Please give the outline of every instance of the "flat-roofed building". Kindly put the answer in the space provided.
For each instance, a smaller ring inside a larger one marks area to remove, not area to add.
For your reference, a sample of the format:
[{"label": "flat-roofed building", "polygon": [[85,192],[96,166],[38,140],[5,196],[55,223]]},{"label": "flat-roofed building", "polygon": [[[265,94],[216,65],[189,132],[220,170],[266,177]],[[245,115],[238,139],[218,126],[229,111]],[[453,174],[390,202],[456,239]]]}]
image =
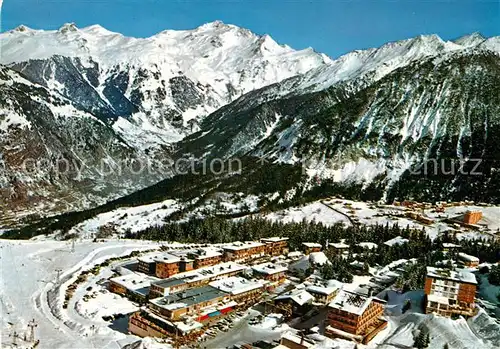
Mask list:
[{"label": "flat-roofed building", "polygon": [[124,275],[109,279],[108,290],[111,292],[139,300],[144,300],[148,296],[151,283],[161,280],[157,278],[136,273],[132,273]]},{"label": "flat-roofed building", "polygon": [[164,278],[168,278],[178,273],[179,273],[179,266],[180,258],[173,255],[165,254],[156,258],[155,257],[156,266],[155,273],[156,277],[164,279]]},{"label": "flat-roofed building", "polygon": [[285,280],[286,273],[288,269],[286,267],[271,263],[267,262],[269,263],[264,263],[252,266],[253,275],[258,278],[264,279],[271,282],[273,284],[279,284]]},{"label": "flat-roofed building", "polygon": [[272,256],[284,255],[288,254],[289,251],[288,246],[288,238],[284,237],[271,237],[267,238],[262,238],[260,241],[266,245],[266,253]]},{"label": "flat-roofed building", "polygon": [[314,285],[306,286],[306,291],[310,293],[313,296],[316,303],[327,304],[333,301],[339,290],[339,287],[335,286]]},{"label": "flat-roofed building", "polygon": [[180,335],[187,335],[202,328],[203,324],[199,322],[191,320],[174,322],[166,319],[156,314],[148,309],[144,309],[134,313],[129,318],[128,331],[133,334],[142,337],[157,337],[164,338],[170,336],[174,333]]},{"label": "flat-roofed building", "polygon": [[222,279],[210,282],[209,285],[229,294],[230,294],[232,300],[236,302],[240,306],[245,306],[249,304],[253,304],[260,298],[263,293],[265,284],[262,280],[249,280],[242,277],[233,276],[225,279]]},{"label": "flat-roofed building", "polygon": [[464,217],[463,222],[467,224],[475,224],[481,220],[483,215],[481,211],[467,211],[464,215]]},{"label": "flat-roofed building", "polygon": [[188,257],[194,260],[194,269],[202,268],[208,266],[216,265],[222,261],[222,253],[219,252],[213,249],[198,249],[193,251],[188,254]]},{"label": "flat-roofed building", "polygon": [[427,267],[427,273],[424,290],[427,297],[426,313],[435,313],[442,316],[449,317],[455,315],[472,316],[476,314],[475,297],[477,286],[477,282],[475,276],[470,272],[463,270],[453,270],[431,267]]},{"label": "flat-roofed building", "polygon": [[458,257],[462,264],[466,266],[466,267],[473,268],[478,267],[478,266],[480,262],[479,258],[474,256],[470,255],[460,252],[458,255]]},{"label": "flat-roofed building", "polygon": [[179,273],[186,272],[190,271],[194,269],[194,260],[186,257],[185,256],[181,256],[179,262]]},{"label": "flat-roofed building", "polygon": [[154,299],[149,301],[149,309],[164,318],[175,321],[181,320],[183,317],[188,316],[196,317],[206,309],[218,306],[225,303],[229,303],[230,299],[230,294],[208,285],[179,292],[163,297]]},{"label": "flat-roofed building", "polygon": [[314,252],[320,252],[322,248],[322,245],[318,243],[308,242],[303,242],[302,244],[303,250],[306,255],[311,253]]},{"label": "flat-roofed building", "polygon": [[178,274],[173,277],[153,283],[150,288],[150,298],[165,296],[169,294],[205,285],[212,281],[237,275],[248,269],[248,267],[234,262],[227,262],[212,266],[198,269],[183,273]]},{"label": "flat-roofed building", "polygon": [[150,255],[146,255],[148,256],[143,256],[138,258],[137,261],[138,259],[137,271],[143,273],[151,275],[155,275],[156,268],[156,264],[155,260],[156,256]]},{"label": "flat-roofed building", "polygon": [[453,252],[458,250],[462,247],[460,245],[452,243],[443,243],[443,252]]},{"label": "flat-roofed building", "polygon": [[266,252],[266,245],[263,243],[252,241],[248,241],[246,242],[235,242],[229,245],[223,246],[223,259],[226,261],[246,261],[264,256],[265,256]]},{"label": "flat-roofed building", "polygon": [[350,246],[349,245],[344,243],[345,242],[340,242],[338,243],[328,243],[328,249],[335,252],[335,254],[347,254],[349,250]]},{"label": "flat-roofed building", "polygon": [[299,335],[289,331],[283,334],[281,338],[279,346],[272,348],[275,349],[304,349],[313,348],[317,347],[315,342],[308,338],[303,335]]},{"label": "flat-roofed building", "polygon": [[325,330],[326,335],[333,338],[337,337],[356,341],[365,344],[369,342],[374,336],[387,326],[387,322],[382,317],[384,310],[385,301],[354,290],[342,289],[337,295],[333,301],[329,304],[328,325]]}]

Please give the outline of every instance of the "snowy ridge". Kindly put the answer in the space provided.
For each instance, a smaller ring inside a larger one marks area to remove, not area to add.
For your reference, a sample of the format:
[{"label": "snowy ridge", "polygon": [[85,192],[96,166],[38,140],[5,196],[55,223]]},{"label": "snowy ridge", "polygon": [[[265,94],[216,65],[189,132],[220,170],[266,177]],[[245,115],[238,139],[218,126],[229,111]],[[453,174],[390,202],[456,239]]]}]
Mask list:
[{"label": "snowy ridge", "polygon": [[454,42],[442,40],[438,35],[421,35],[415,38],[385,44],[379,48],[375,48],[364,50],[356,50],[340,57],[329,64],[310,71],[302,78],[301,88],[310,91],[320,91],[338,82],[355,79],[370,73],[372,81],[378,80],[396,69],[407,65],[416,60],[440,55],[449,52],[461,51],[476,47],[480,49],[485,49],[500,53],[500,37],[483,38],[478,32],[464,37]]},{"label": "snowy ridge", "polygon": [[[166,30],[148,38],[133,38],[109,31],[99,25],[95,25],[80,29],[73,24],[66,24],[56,31],[34,30],[23,26],[0,35],[2,49],[1,64],[9,64],[38,59],[47,59],[55,55],[70,57],[86,58],[91,57],[101,65],[101,69],[106,70],[116,66],[142,66],[159,65],[164,73],[175,75],[181,70],[188,77],[204,84],[211,84],[218,92],[225,91],[227,81],[245,92],[307,71],[322,64],[330,62],[329,58],[310,49],[296,51],[287,46],[277,44],[269,35],[260,36],[241,28],[217,21],[200,26],[193,30]],[[245,78],[242,69],[253,74]],[[224,81],[217,83],[222,77]]]},{"label": "snowy ridge", "polygon": [[[352,180],[367,184],[384,175],[396,183],[404,169],[428,155],[391,150],[396,141],[381,142],[385,136],[401,136],[397,143],[407,145],[429,138],[433,147],[446,135],[459,135],[457,153],[462,159],[470,155],[461,146],[478,128],[466,114],[472,104],[495,105],[494,99],[476,88],[469,88],[480,74],[488,84],[492,76],[486,61],[465,70],[474,79],[464,80],[457,70],[444,70],[460,55],[500,53],[499,37],[485,38],[476,33],[453,41],[444,41],[436,35],[421,36],[365,50],[353,51],[334,60],[309,48],[298,51],[277,43],[268,35],[257,35],[246,29],[216,21],[191,30],[166,30],[147,38],[131,38],[95,25],[81,29],[67,23],[58,30],[35,30],[23,26],[0,34],[1,89],[6,97],[0,101],[0,133],[5,136],[0,160],[6,170],[0,172],[0,181],[6,189],[0,190],[0,197],[27,203],[50,196],[50,189],[40,192],[50,174],[31,178],[18,174],[13,157],[5,154],[19,138],[17,131],[23,135],[25,157],[35,155],[42,160],[61,158],[75,164],[72,172],[78,172],[78,164],[91,160],[98,152],[107,163],[116,164],[138,158],[162,162],[190,152],[197,157],[238,155],[243,153],[256,156],[269,155],[278,161],[294,164],[304,157],[312,162],[307,174],[343,181]],[[163,179],[170,174],[116,182],[102,181],[92,162],[84,175],[76,184],[70,176],[54,184],[53,188],[93,189],[91,194],[63,195],[70,200],[64,207],[81,208],[83,202],[90,206],[142,188]],[[356,129],[348,134],[345,127],[332,129],[332,136],[344,131],[347,140],[359,143],[349,145],[347,161],[335,163],[331,155],[339,143],[337,136],[324,137],[323,132],[335,123],[314,123],[310,116],[326,117],[321,112],[364,91],[374,85],[380,95],[361,96],[374,101],[366,108],[357,108],[349,121]],[[470,102],[459,104],[460,115],[447,115],[458,106],[452,100],[455,83],[459,80],[471,95]],[[31,126],[42,133],[37,144],[30,139]],[[488,119],[488,136],[495,133],[495,121]],[[61,140],[60,129],[68,130],[56,150],[54,139]],[[437,76],[424,62],[442,70],[444,74]],[[383,147],[375,148],[369,137],[377,137]],[[415,71],[402,82],[398,73]],[[30,111],[35,107],[44,113],[39,119]],[[428,83],[427,76],[431,76],[441,84]],[[398,110],[398,120],[388,111]],[[318,100],[307,99],[316,92]],[[42,185],[26,187],[26,183],[37,183]],[[25,90],[40,92],[36,97]]]}]

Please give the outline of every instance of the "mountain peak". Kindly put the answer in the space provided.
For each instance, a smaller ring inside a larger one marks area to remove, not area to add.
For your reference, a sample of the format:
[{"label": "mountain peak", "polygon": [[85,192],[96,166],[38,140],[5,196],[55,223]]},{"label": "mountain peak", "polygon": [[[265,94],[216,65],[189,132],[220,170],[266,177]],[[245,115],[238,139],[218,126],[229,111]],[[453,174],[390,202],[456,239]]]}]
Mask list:
[{"label": "mountain peak", "polygon": [[60,28],[59,28],[58,32],[64,34],[72,32],[77,32],[78,30],[78,29],[75,24],[76,23],[66,23]]},{"label": "mountain peak", "polygon": [[207,23],[204,24],[198,27],[197,30],[203,30],[216,29],[227,28],[236,27],[236,26],[223,23],[221,20],[215,20],[215,21]]},{"label": "mountain peak", "polygon": [[107,35],[112,34],[121,35],[123,35],[115,32],[113,32],[105,28],[100,25],[96,24],[80,29],[82,31],[86,33],[97,35],[101,34],[102,35]]},{"label": "mountain peak", "polygon": [[476,46],[485,41],[486,39],[483,35],[478,32],[475,32],[470,34],[461,37],[453,41],[457,44],[466,47],[471,47]]},{"label": "mountain peak", "polygon": [[24,25],[19,25],[19,26],[12,30],[12,32],[27,32],[32,31],[32,29]]}]

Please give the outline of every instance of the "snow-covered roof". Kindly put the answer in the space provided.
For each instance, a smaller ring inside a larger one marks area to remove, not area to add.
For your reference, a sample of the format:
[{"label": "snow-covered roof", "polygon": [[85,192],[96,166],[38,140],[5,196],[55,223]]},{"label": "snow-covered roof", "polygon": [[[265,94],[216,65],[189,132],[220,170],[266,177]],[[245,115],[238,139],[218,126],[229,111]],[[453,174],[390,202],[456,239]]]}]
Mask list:
[{"label": "snow-covered roof", "polygon": [[171,294],[164,297],[154,299],[150,300],[151,303],[157,306],[167,310],[173,310],[182,308],[190,306],[196,304],[208,302],[222,297],[228,296],[227,293],[215,288],[211,286],[204,286],[196,288],[190,289],[184,291]]},{"label": "snow-covered roof", "polygon": [[274,299],[277,300],[281,300],[290,299],[294,301],[296,303],[300,305],[303,305],[310,302],[314,300],[314,296],[305,290],[296,289],[294,290],[278,296]]},{"label": "snow-covered roof", "polygon": [[460,252],[458,255],[460,259],[464,260],[465,261],[474,262],[478,262],[479,264],[479,258],[474,256],[470,255]]},{"label": "snow-covered roof", "polygon": [[[362,315],[374,299],[374,297],[369,297],[347,289],[344,289],[339,291],[339,292],[333,301],[329,305],[329,307],[341,310],[350,313],[358,315]],[[384,301],[378,300],[382,302]]]},{"label": "snow-covered roof", "polygon": [[348,249],[350,246],[349,245],[342,242],[338,243],[330,243],[328,244],[329,248],[331,246],[336,249]]},{"label": "snow-covered roof", "polygon": [[191,321],[187,322],[177,321],[178,322],[174,322],[174,324],[178,329],[184,333],[187,333],[197,329],[199,329],[203,327],[203,324],[199,322],[195,321]]},{"label": "snow-covered roof", "polygon": [[265,244],[255,241],[251,241],[241,242],[238,241],[228,245],[225,245],[222,249],[232,251],[241,250],[258,247],[266,245]]},{"label": "snow-covered roof", "polygon": [[267,238],[261,238],[261,240],[260,241],[265,243],[268,242],[275,242],[286,241],[290,239],[286,237],[269,237]]},{"label": "snow-covered roof", "polygon": [[318,265],[322,265],[329,262],[327,257],[326,256],[323,252],[313,252],[309,254],[309,261],[313,264]]},{"label": "snow-covered roof", "polygon": [[[313,348],[315,345],[315,343],[311,342],[312,341],[308,339],[300,336],[290,331],[287,331],[280,337],[294,343],[299,344],[304,348]],[[283,346],[287,349],[289,347]]]},{"label": "snow-covered roof", "polygon": [[299,257],[303,255],[303,253],[299,251],[291,251],[293,252],[289,252],[287,256],[291,258]]},{"label": "snow-covered roof", "polygon": [[442,244],[444,248],[459,248],[462,246],[457,244],[451,243],[444,243]]},{"label": "snow-covered roof", "polygon": [[302,245],[303,245],[310,248],[321,248],[322,246],[321,244],[317,243],[307,242],[303,242]]},{"label": "snow-covered roof", "polygon": [[202,248],[191,252],[189,253],[196,259],[203,259],[215,257],[222,256],[222,253],[214,249],[210,248]]},{"label": "snow-covered roof", "polygon": [[264,284],[259,280],[250,280],[240,277],[235,276],[224,279],[222,279],[211,282],[209,285],[218,289],[225,292],[235,295],[251,291],[256,289],[263,288]]},{"label": "snow-covered roof", "polygon": [[355,267],[362,268],[364,267],[364,263],[360,261],[356,260],[355,260],[349,264]]},{"label": "snow-covered roof", "polygon": [[180,260],[180,258],[171,254],[161,254],[155,258],[155,262],[160,263],[178,263]]},{"label": "snow-covered roof", "polygon": [[384,243],[385,245],[390,246],[399,245],[404,244],[409,242],[409,240],[400,236],[398,236],[385,242]]},{"label": "snow-covered roof", "polygon": [[133,291],[148,287],[150,286],[152,282],[160,281],[161,279],[155,277],[147,276],[141,273],[131,273],[126,275],[120,276],[110,279],[114,283]]},{"label": "snow-covered roof", "polygon": [[271,275],[274,274],[287,271],[287,268],[283,266],[278,265],[271,263],[264,263],[252,266],[252,269],[257,272],[263,274]]},{"label": "snow-covered roof", "polygon": [[248,267],[234,262],[227,262],[223,263],[220,263],[216,265],[204,267],[186,272],[176,274],[175,276],[155,282],[155,285],[159,287],[166,288],[184,283],[188,283],[205,279],[215,278],[221,275],[226,274],[230,272],[241,271],[248,269]]},{"label": "snow-covered roof", "polygon": [[339,287],[333,286],[332,286],[311,285],[310,285],[306,287],[306,291],[312,292],[313,293],[317,293],[325,295],[330,295],[335,292],[339,290]]},{"label": "snow-covered roof", "polygon": [[360,247],[370,249],[376,249],[378,246],[378,244],[371,242],[362,242],[357,245]]},{"label": "snow-covered roof", "polygon": [[477,284],[477,282],[474,274],[468,271],[464,270],[452,270],[440,268],[431,267],[427,267],[427,276],[430,277],[435,278],[452,280],[467,283]]},{"label": "snow-covered roof", "polygon": [[137,258],[138,261],[146,263],[154,263],[157,256],[158,255],[145,255],[147,256],[142,256]]}]

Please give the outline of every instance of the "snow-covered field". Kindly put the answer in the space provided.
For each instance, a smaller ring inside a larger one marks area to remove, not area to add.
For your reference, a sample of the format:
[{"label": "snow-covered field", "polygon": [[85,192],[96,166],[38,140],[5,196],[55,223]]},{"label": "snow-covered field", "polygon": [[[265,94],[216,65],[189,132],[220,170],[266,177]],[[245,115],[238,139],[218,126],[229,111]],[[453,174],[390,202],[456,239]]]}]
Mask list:
[{"label": "snow-covered field", "polygon": [[[300,207],[294,207],[274,212],[262,214],[250,214],[234,219],[239,220],[249,216],[254,216],[281,222],[318,222],[328,226],[338,223],[349,225],[356,223],[371,225],[397,224],[401,227],[408,227],[420,230],[424,229],[431,238],[435,238],[442,233],[451,229],[457,231],[458,238],[465,239],[481,237],[489,237],[500,228],[500,206],[463,206],[449,207],[442,213],[433,212],[433,208],[424,210],[425,216],[435,219],[434,223],[427,225],[405,216],[405,211],[404,207],[340,199],[328,199],[315,201]],[[74,227],[71,231],[82,237],[89,238],[95,236],[101,226],[113,226],[117,233],[123,234],[127,231],[136,232],[156,225],[160,225],[166,222],[171,214],[182,209],[184,205],[174,200],[166,200],[158,203],[134,207],[119,208],[96,216],[81,223]],[[192,211],[186,213],[181,220],[186,220],[192,218],[203,218],[214,214],[223,215],[252,212],[257,212],[259,197],[252,195],[246,196],[242,193],[219,193],[198,204]],[[471,229],[453,227],[443,221],[447,218],[453,218],[461,215],[468,210],[478,210],[483,212],[483,218],[479,223],[487,226],[490,234],[483,234]]]},{"label": "snow-covered field", "polygon": [[[408,226],[415,229],[424,229],[431,238],[436,238],[440,233],[452,229],[449,225],[441,220],[456,217],[468,210],[478,210],[483,212],[483,218],[479,223],[488,225],[490,232],[494,232],[500,229],[500,206],[483,207],[479,206],[459,206],[446,208],[444,213],[436,213],[431,210],[425,210],[425,215],[436,220],[433,224],[426,225],[406,217],[396,217],[404,212],[404,208],[396,206],[388,205],[379,206],[371,203],[340,199],[332,199],[313,202],[304,206],[291,208],[263,215],[261,216],[274,221],[293,222],[299,222],[303,220],[320,222],[326,225],[331,225],[337,223],[351,224],[351,219],[362,224],[373,225],[397,224],[402,227]],[[478,232],[469,230],[462,228],[458,234],[458,238],[474,238],[480,235]]]},{"label": "snow-covered field", "polygon": [[[129,305],[125,305],[119,301],[114,304],[105,304],[113,299],[104,294],[93,300],[97,302],[92,306],[82,307],[76,310],[73,303],[77,301],[75,294],[67,309],[62,309],[65,288],[60,286],[70,284],[81,270],[88,269],[93,265],[111,257],[126,255],[132,251],[153,249],[158,245],[145,241],[114,240],[103,243],[81,242],[75,244],[74,253],[69,242],[47,241],[18,241],[0,240],[1,261],[0,308],[2,347],[12,347],[14,331],[20,336],[16,340],[19,349],[33,345],[24,341],[24,336],[28,331],[28,324],[33,318],[37,324],[35,335],[40,341],[39,348],[118,348],[127,343],[139,340],[139,338],[118,332],[110,328],[108,323],[96,318],[101,314],[113,311],[117,307],[132,310]],[[85,315],[94,315],[94,317],[87,318],[80,315],[79,310]],[[60,283],[57,282],[58,269],[60,274]]]},{"label": "snow-covered field", "polygon": [[274,221],[289,222],[300,222],[304,220],[310,222],[320,222],[326,225],[331,225],[340,222],[347,224],[350,224],[349,219],[343,215],[329,208],[325,205],[318,201],[306,205],[302,207],[295,207],[280,211],[270,213],[263,216],[263,217]]},{"label": "snow-covered field", "polygon": [[91,237],[98,232],[100,227],[107,225],[113,225],[118,233],[123,233],[127,231],[136,232],[155,225],[160,225],[164,223],[164,219],[181,207],[175,200],[167,200],[162,202],[153,204],[126,208],[119,208],[115,210],[98,215],[75,226],[71,231],[77,233],[82,237]]}]

